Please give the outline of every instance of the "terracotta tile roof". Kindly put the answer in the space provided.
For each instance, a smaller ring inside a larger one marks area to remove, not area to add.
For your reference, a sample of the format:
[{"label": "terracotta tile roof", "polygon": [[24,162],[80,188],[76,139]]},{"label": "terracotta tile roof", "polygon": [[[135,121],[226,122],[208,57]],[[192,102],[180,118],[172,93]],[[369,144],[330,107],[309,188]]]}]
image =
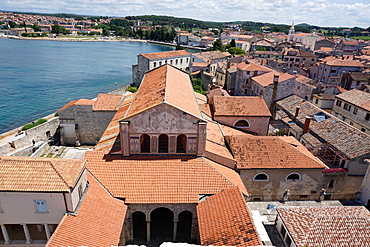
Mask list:
[{"label": "terracotta tile roof", "polygon": [[308,207],[299,206],[295,207],[278,207],[277,210],[278,214],[283,221],[293,239],[294,243],[299,247],[308,246],[306,247],[327,246],[344,246],[349,247],[370,246],[370,213],[365,207],[359,206],[336,206],[326,206]]},{"label": "terracotta tile roof", "polygon": [[201,60],[205,62],[209,62],[215,60],[226,59],[226,57],[222,52],[218,51],[208,51],[210,52],[205,52],[193,53],[192,56],[194,56]]},{"label": "terracotta tile roof", "polygon": [[202,118],[201,112],[197,103],[191,83],[188,74],[170,65],[166,64],[145,74],[144,78],[134,100],[131,105],[126,116],[127,117],[147,109],[164,102],[174,106],[197,117]]},{"label": "terracotta tile roof", "polygon": [[95,151],[98,151],[106,153],[110,153],[115,152],[121,150],[120,145],[120,138],[119,120],[125,116],[128,109],[133,99],[131,97],[127,100],[123,101],[120,107],[111,121],[108,125],[102,136],[97,144],[94,148]]},{"label": "terracotta tile roof", "polygon": [[330,66],[341,67],[365,67],[363,63],[361,61],[357,60],[352,60],[344,59],[346,60],[338,59],[332,59],[334,60],[327,61],[327,63],[326,64]]},{"label": "terracotta tile roof", "polygon": [[155,59],[168,58],[180,56],[190,56],[190,53],[185,50],[178,50],[176,51],[160,52],[156,53],[152,53],[140,54],[141,55],[148,59]]},{"label": "terracotta tile roof", "polygon": [[209,63],[203,63],[195,62],[191,65],[194,67],[208,67],[209,65]]},{"label": "terracotta tile roof", "polygon": [[47,158],[0,156],[0,191],[16,191],[39,192],[70,192],[70,188],[73,188],[78,178],[85,166],[86,160],[55,159]]},{"label": "terracotta tile roof", "polygon": [[249,71],[261,71],[268,72],[272,71],[271,69],[258,65],[254,63],[250,63],[252,62],[248,63],[241,63],[237,65],[237,68],[242,70]]},{"label": "terracotta tile roof", "polygon": [[228,171],[235,175],[223,174],[208,161],[204,158],[196,158],[173,156],[139,156],[126,158],[122,156],[117,156],[105,155],[99,152],[86,152],[85,156],[88,161],[87,167],[114,197],[125,199],[125,203],[198,203],[200,194],[214,194],[224,189],[232,188],[240,185],[240,178],[238,174],[230,169]]},{"label": "terracotta tile roof", "polygon": [[226,139],[234,156],[237,161],[237,169],[255,169],[286,168],[305,168],[312,169],[310,168],[323,169],[327,167],[318,159],[311,154],[298,142],[294,140],[294,137],[286,137],[282,138],[278,137],[262,136],[247,137],[243,136],[225,136]]},{"label": "terracotta tile roof", "polygon": [[266,87],[272,84],[273,84],[273,79],[275,74],[279,75],[279,79],[278,81],[279,83],[290,79],[294,78],[294,76],[287,73],[282,73],[275,71],[267,73],[257,76],[255,76],[251,79],[260,85],[264,87]]},{"label": "terracotta tile roof", "polygon": [[370,93],[366,92],[356,89],[352,89],[352,90],[339,94],[336,97],[343,100],[348,102],[352,104],[362,108],[368,111],[370,111]]},{"label": "terracotta tile roof", "polygon": [[61,221],[46,246],[48,247],[57,246],[87,246],[91,247],[112,246],[118,246],[127,208],[123,201],[114,198],[88,173],[89,188],[76,215],[66,214]]},{"label": "terracotta tile roof", "polygon": [[210,117],[212,117],[212,116],[209,104],[203,103],[205,104],[199,104],[200,108],[202,112],[203,113]]},{"label": "terracotta tile roof", "polygon": [[225,90],[221,87],[216,87],[214,88],[209,91],[207,97],[208,95],[208,99],[209,98],[216,96],[230,96],[226,90]]},{"label": "terracotta tile roof", "polygon": [[59,112],[73,105],[94,105],[95,101],[94,100],[82,99],[77,99],[79,100],[75,100],[71,101],[65,105],[65,106],[58,110],[58,112]]},{"label": "terracotta tile roof", "polygon": [[255,226],[251,217],[251,214],[244,200],[242,195],[238,189],[234,188],[223,191],[215,195],[209,197],[204,201],[200,202],[197,206],[197,211],[201,245],[226,246],[235,246],[239,247],[250,246],[254,246],[263,245],[259,237]]},{"label": "terracotta tile roof", "polygon": [[122,95],[118,94],[98,94],[97,100],[95,102],[93,108],[94,111],[114,111],[118,110],[118,107],[121,101],[122,97]]},{"label": "terracotta tile roof", "polygon": [[218,96],[214,96],[212,100],[214,112],[213,111],[214,116],[251,116],[268,117],[272,116],[263,98],[259,97],[249,96],[232,96],[226,97]]},{"label": "terracotta tile roof", "polygon": [[316,114],[325,114],[327,118],[319,122],[311,119],[310,126],[310,130],[316,135],[320,137],[322,141],[327,143],[339,151],[350,159],[370,153],[370,136],[351,126],[327,112],[295,95],[292,95],[277,102],[277,106],[290,115],[290,121],[295,114],[296,106],[300,106],[299,114],[296,119],[302,128],[304,124],[306,116],[312,116]]}]

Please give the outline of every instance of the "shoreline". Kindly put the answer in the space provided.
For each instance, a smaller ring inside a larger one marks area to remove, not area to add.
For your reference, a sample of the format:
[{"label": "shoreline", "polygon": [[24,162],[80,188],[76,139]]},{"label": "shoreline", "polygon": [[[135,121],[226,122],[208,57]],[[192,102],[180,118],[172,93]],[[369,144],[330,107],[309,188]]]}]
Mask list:
[{"label": "shoreline", "polygon": [[[26,37],[14,36],[6,35],[8,36],[3,35],[5,36],[0,36],[0,38],[3,38],[19,40],[40,40],[51,41],[72,42],[128,42],[147,43],[167,46],[176,47],[177,43],[170,43],[159,41],[146,40],[127,38],[115,39],[117,38],[106,38],[98,37],[100,38],[86,37],[57,37],[53,38],[49,37]],[[189,46],[190,45],[182,45],[184,48],[189,49],[201,51],[206,51],[206,48]]]}]

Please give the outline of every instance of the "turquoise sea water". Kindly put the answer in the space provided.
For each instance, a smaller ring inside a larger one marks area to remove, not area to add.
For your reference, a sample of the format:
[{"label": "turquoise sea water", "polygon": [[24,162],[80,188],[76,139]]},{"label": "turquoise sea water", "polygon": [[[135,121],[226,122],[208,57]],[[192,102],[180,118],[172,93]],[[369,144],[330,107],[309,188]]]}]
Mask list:
[{"label": "turquoise sea water", "polygon": [[131,65],[137,63],[137,54],[172,50],[175,48],[144,43],[128,42],[67,42],[32,40],[22,40],[0,39],[0,134],[55,112],[71,100],[82,98],[90,99],[96,97],[98,93],[106,93],[131,83]]}]

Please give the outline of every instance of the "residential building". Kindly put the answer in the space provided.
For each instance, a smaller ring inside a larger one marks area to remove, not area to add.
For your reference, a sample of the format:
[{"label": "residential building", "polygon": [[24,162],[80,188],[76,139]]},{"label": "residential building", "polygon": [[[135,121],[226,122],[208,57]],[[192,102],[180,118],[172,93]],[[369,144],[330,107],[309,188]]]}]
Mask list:
[{"label": "residential building", "polygon": [[365,133],[370,134],[370,93],[366,92],[356,89],[352,89],[352,90],[339,94],[335,96],[335,103],[333,107],[333,114],[340,119],[352,126],[360,130]]},{"label": "residential building", "polygon": [[1,183],[0,188],[0,217],[2,236],[5,244],[10,244],[14,243],[23,244],[30,244],[32,241],[45,244],[65,214],[67,213],[71,214],[78,211],[78,207],[88,185],[85,168],[86,164],[86,160],[75,160],[3,156],[0,160]]},{"label": "residential building", "polygon": [[148,71],[161,66],[165,64],[169,64],[174,66],[184,71],[190,71],[191,61],[191,54],[184,50],[180,50],[176,51],[162,52],[154,53],[140,54],[137,56],[138,64],[132,65],[132,83],[138,85],[139,85],[143,78],[145,73]]},{"label": "residential building", "polygon": [[276,228],[284,242],[286,246],[294,247],[313,246],[346,246],[350,247],[365,246],[370,246],[370,240],[368,237],[370,233],[370,229],[368,226],[370,223],[370,213],[366,208],[359,206],[348,206],[344,207],[340,206],[288,206],[277,208]]},{"label": "residential building", "polygon": [[265,102],[262,97],[242,96],[215,96],[213,97],[209,97],[209,103],[212,116],[212,119],[219,122],[227,125],[242,129],[251,133],[263,136],[267,134],[269,121],[271,116],[271,114]]},{"label": "residential building", "polygon": [[370,158],[370,136],[353,127],[327,112],[321,109],[309,102],[295,95],[292,95],[277,102],[274,114],[276,120],[282,120],[289,128],[286,134],[293,136],[305,146],[310,151],[327,165],[330,169],[325,171],[322,184],[322,188],[326,188],[327,198],[336,199],[353,199],[355,196],[355,192],[359,191],[364,176],[369,165],[364,160]]},{"label": "residential building", "polygon": [[98,97],[92,100],[82,99],[71,101],[58,111],[60,124],[61,145],[69,145],[78,146],[82,144],[89,145],[95,145],[98,141],[120,106],[123,96],[119,94],[99,94]]},{"label": "residential building", "polygon": [[225,54],[219,51],[210,51],[208,52],[203,52],[195,53],[191,54],[192,62],[191,60],[193,67],[191,68],[191,72],[195,72],[196,66],[195,68],[194,63],[198,68],[199,66],[200,68],[199,63],[204,64],[209,64],[209,71],[205,71],[210,73],[213,75],[215,75],[217,67],[217,63],[220,62],[226,62],[228,57],[231,56],[229,53]]},{"label": "residential building", "polygon": [[316,200],[318,197],[318,192],[322,189],[321,185],[323,176],[323,170],[328,167],[305,148],[305,147],[292,137],[250,136],[227,136],[226,140],[237,162],[236,167],[252,201],[282,201],[285,190],[289,190],[289,200]]},{"label": "residential building", "polygon": [[335,44],[336,43],[331,40],[324,38],[320,39],[315,42],[314,50],[316,51],[317,50],[321,50],[321,48],[330,48],[334,49],[335,45]]},{"label": "residential building", "polygon": [[301,49],[297,49],[289,48],[285,50],[283,54],[283,61],[286,62],[288,67],[292,67],[292,66],[308,68],[311,67],[318,62],[318,58],[317,56],[306,51]]},{"label": "residential building", "polygon": [[283,73],[275,71],[252,77],[250,83],[249,95],[254,96],[258,96],[262,97],[265,101],[271,112],[272,112],[274,105],[275,101],[279,100],[288,96],[294,94],[307,99],[310,99],[313,91],[315,87],[307,83],[303,78],[306,78],[303,76],[291,75],[287,73]]},{"label": "residential building", "polygon": [[310,78],[311,78],[319,82],[322,82],[326,84],[337,85],[339,86],[341,77],[343,73],[355,72],[356,71],[360,72],[360,71],[364,70],[365,65],[358,60],[352,60],[343,58],[345,57],[339,58],[332,57],[328,57],[318,64],[320,65],[315,69],[311,68],[310,74]]},{"label": "residential building", "polygon": [[354,89],[358,89],[362,90],[366,88],[366,87],[370,85],[370,73],[358,72],[351,72],[347,73],[343,73],[341,77],[341,86],[346,89],[349,90]]}]

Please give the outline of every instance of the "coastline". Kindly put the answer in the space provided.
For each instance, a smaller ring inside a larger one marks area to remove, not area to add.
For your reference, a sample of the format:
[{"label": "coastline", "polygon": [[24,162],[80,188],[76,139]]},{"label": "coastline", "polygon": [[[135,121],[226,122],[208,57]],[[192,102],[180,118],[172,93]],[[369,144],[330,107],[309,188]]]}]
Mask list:
[{"label": "coastline", "polygon": [[[6,35],[8,36],[3,35],[5,36],[0,36],[0,38],[4,38],[20,40],[40,40],[51,41],[72,42],[129,42],[148,43],[167,46],[176,47],[177,43],[169,43],[160,41],[144,40],[140,39],[124,38],[119,39],[115,38],[102,37],[96,38],[98,37],[57,37],[53,38],[49,37],[26,37],[14,36]],[[190,46],[188,45],[182,45],[184,48],[189,49],[201,51],[206,51],[206,48]]]}]

